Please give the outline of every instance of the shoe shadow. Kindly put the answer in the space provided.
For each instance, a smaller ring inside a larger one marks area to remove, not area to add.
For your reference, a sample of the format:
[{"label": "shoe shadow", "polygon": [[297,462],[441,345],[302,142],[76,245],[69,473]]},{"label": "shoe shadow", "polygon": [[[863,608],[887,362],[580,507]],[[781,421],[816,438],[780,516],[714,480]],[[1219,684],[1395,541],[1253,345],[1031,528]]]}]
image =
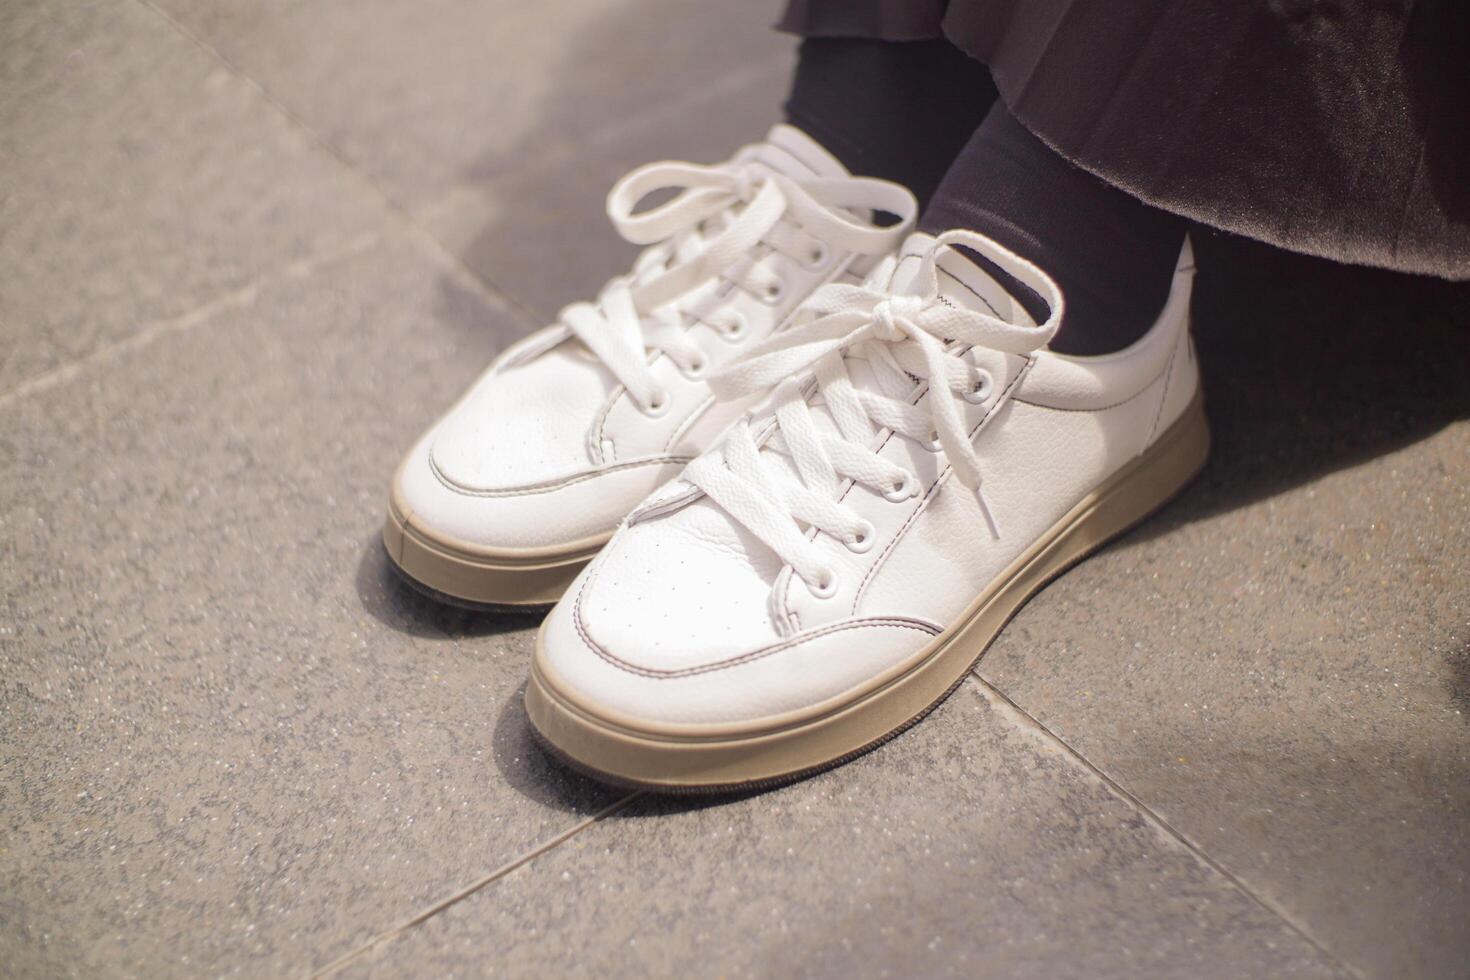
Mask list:
[{"label": "shoe shadow", "polygon": [[439,639],[455,639],[493,636],[536,627],[544,617],[543,613],[512,613],[474,610],[449,604],[420,592],[408,584],[389,559],[380,539],[375,533],[363,547],[356,574],[356,590],[363,609],[381,623],[397,631],[420,637]]},{"label": "shoe shadow", "polygon": [[1415,443],[1470,415],[1470,284],[1350,267],[1297,255],[1222,234],[1197,235],[1199,269],[1192,317],[1213,441],[1212,456],[1199,480],[1161,514],[1132,532],[1131,540],[1145,540],[1188,523],[1241,507]]},{"label": "shoe shadow", "polygon": [[635,796],[630,803],[608,818],[616,820],[657,817],[718,807],[761,795],[771,789],[731,791],[676,795],[609,786],[574,770],[543,749],[534,736],[524,706],[525,684],[502,706],[493,735],[493,758],[502,779],[514,789],[540,804],[572,812],[584,813],[604,807],[621,798]]},{"label": "shoe shadow", "polygon": [[549,808],[583,814],[594,813],[629,795],[628,790],[607,786],[570,769],[542,750],[532,734],[524,706],[525,685],[523,683],[503,705],[497,718],[492,738],[492,758],[502,781],[527,798]]},{"label": "shoe shadow", "polygon": [[1470,642],[1468,642],[1449,658],[1449,672],[1446,684],[1450,702],[1456,708],[1465,724],[1470,727]]}]

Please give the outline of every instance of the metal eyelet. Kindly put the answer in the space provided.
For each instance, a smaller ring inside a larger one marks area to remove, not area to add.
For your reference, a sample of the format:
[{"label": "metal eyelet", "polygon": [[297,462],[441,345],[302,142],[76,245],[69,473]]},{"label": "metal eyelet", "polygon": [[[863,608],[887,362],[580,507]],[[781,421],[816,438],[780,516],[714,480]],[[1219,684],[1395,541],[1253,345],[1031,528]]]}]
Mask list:
[{"label": "metal eyelet", "polygon": [[701,355],[695,362],[685,367],[680,367],[680,371],[686,378],[693,379],[699,379],[704,377],[708,369],[708,359]]},{"label": "metal eyelet", "polygon": [[906,472],[901,482],[893,487],[882,492],[885,499],[896,503],[904,501],[914,496],[918,491],[917,479],[910,473]]},{"label": "metal eyelet", "polygon": [[836,595],[838,588],[837,574],[829,569],[824,569],[819,582],[815,584],[803,580],[811,594],[816,598],[823,599],[831,598]]},{"label": "metal eyelet", "polygon": [[653,400],[648,405],[639,405],[639,410],[646,416],[652,418],[661,416],[666,413],[672,401],[670,394],[666,391],[660,390],[655,393]]},{"label": "metal eyelet", "polygon": [[844,540],[844,544],[851,553],[862,554],[870,550],[876,535],[876,529],[871,522],[864,520],[854,537]]},{"label": "metal eyelet", "polygon": [[767,305],[774,306],[781,302],[785,297],[787,289],[786,284],[782,279],[775,280],[763,290],[760,296],[761,301]]},{"label": "metal eyelet", "polygon": [[988,400],[993,388],[993,378],[988,372],[981,369],[975,388],[967,392],[962,393],[962,399],[971,404],[982,404]]}]

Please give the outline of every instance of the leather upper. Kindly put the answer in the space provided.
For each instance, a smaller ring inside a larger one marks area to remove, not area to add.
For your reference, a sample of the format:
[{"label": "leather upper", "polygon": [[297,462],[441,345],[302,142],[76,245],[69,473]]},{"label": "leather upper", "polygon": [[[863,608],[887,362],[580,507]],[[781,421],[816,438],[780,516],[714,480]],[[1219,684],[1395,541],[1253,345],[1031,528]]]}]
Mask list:
[{"label": "leather upper", "polygon": [[[657,495],[663,505],[642,507],[571,587],[548,621],[543,643],[547,667],[587,699],[630,715],[667,723],[734,722],[815,704],[856,686],[911,655],[952,622],[992,579],[1097,485],[1145,449],[1186,408],[1199,383],[1187,329],[1193,265],[1184,255],[1166,308],[1145,338],[1123,352],[1093,359],[1039,351],[1028,356],[972,351],[995,378],[992,394],[983,404],[967,405],[965,418],[985,474],[984,490],[1001,535],[991,536],[974,494],[955,482],[942,450],[884,430],[879,453],[919,476],[918,495],[897,502],[860,484],[848,484],[841,500],[873,525],[873,539],[860,551],[817,531],[813,535],[837,572],[834,594],[822,598],[710,498],[675,485]],[[1010,302],[973,264],[941,263],[959,277],[947,289],[984,295],[989,306]]]},{"label": "leather upper", "polygon": [[[631,396],[608,368],[563,325],[548,326],[505,352],[411,451],[399,472],[396,492],[419,532],[479,547],[502,549],[548,548],[608,532],[648,493],[671,477],[750,406],[750,400],[716,402],[704,377],[777,329],[817,286],[841,277],[860,279],[873,258],[837,247],[821,248],[799,260],[760,245],[738,263],[740,273],[749,279],[752,266],[781,285],[777,291],[755,295],[723,277],[713,276],[682,298],[687,307],[721,314],[693,321],[683,335],[704,355],[700,371],[685,369],[658,351],[648,357],[648,370],[668,399],[654,411]],[[847,176],[840,164],[816,143],[791,126],[777,126],[763,143],[748,148],[736,159],[759,171],[840,183]]]}]

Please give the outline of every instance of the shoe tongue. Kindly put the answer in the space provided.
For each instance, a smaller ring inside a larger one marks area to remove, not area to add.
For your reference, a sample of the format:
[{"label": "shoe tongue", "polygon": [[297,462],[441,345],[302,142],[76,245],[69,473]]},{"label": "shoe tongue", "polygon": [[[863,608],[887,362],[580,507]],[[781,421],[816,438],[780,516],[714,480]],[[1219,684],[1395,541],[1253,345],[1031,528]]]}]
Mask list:
[{"label": "shoe tongue", "polygon": [[[979,265],[954,248],[946,247],[940,254],[936,263],[939,295],[959,306],[994,316],[1003,321],[1027,327],[1036,327],[1036,322],[1022,305]],[[934,236],[917,231],[907,239],[900,251],[900,259],[893,282],[895,292],[908,293],[920,291],[924,284],[916,281],[922,265],[922,256],[933,248]]]},{"label": "shoe tongue", "polygon": [[778,124],[771,129],[764,142],[748,148],[736,158],[754,163],[793,179],[845,177],[850,175],[844,166],[816,141],[799,129],[789,124]]}]

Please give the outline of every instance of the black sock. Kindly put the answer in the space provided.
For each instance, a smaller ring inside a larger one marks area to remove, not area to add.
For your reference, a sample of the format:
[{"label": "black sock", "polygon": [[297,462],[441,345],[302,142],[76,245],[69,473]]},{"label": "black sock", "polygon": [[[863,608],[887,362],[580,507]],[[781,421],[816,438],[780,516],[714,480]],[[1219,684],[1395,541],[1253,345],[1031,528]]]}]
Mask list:
[{"label": "black sock", "polygon": [[894,42],[860,38],[807,38],[802,41],[791,91],[785,107],[787,120],[818,140],[856,175],[884,178],[905,185],[925,205],[949,167],[998,96],[987,68],[944,40]]},{"label": "black sock", "polygon": [[[1068,162],[1045,145],[998,103],[961,151],[921,218],[920,229],[933,233],[959,228],[980,232],[1040,266],[1060,283],[1066,303],[1063,323],[1050,347],[1073,354],[1100,354],[1120,350],[1141,337],[1155,321],[1166,300],[1187,226],[1184,219],[1148,206]],[[1040,297],[987,263],[980,262],[1038,321],[1047,314]]]}]

